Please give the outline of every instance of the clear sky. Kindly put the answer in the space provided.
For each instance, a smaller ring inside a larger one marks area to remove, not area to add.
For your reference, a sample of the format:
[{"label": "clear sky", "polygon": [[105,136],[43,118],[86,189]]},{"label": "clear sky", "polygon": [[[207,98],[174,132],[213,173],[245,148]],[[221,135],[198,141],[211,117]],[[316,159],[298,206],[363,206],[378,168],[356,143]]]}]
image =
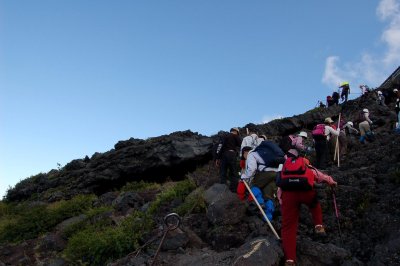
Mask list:
[{"label": "clear sky", "polygon": [[211,135],[234,126],[243,126],[250,122],[259,124],[281,116],[290,116],[302,113],[316,106],[319,99],[323,100],[343,81],[349,81],[353,93],[359,93],[358,84],[365,83],[372,87],[379,86],[400,63],[400,0],[274,1],[203,0],[194,1],[74,0],[0,0],[0,197],[11,186],[24,178],[57,168],[57,162],[64,166],[69,161],[112,149],[116,142],[131,138],[146,138],[188,129],[204,135]]}]

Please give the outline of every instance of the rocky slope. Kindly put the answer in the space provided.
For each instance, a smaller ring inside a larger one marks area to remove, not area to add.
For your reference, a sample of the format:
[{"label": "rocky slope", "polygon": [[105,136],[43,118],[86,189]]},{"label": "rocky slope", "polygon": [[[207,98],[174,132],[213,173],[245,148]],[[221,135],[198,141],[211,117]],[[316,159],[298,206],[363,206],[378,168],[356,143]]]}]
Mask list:
[{"label": "rocky slope", "polygon": [[[155,229],[143,236],[141,242],[142,248],[133,253],[113,259],[110,265],[168,265],[279,265],[283,258],[282,249],[269,228],[259,217],[248,213],[246,204],[242,202],[223,185],[217,184],[218,172],[211,159],[211,147],[217,136],[209,137],[186,131],[147,140],[131,139],[117,143],[112,151],[73,161],[60,170],[53,170],[48,173],[29,178],[21,182],[7,194],[7,201],[12,202],[28,201],[37,204],[45,204],[63,199],[69,199],[80,194],[96,194],[98,199],[92,204],[111,206],[111,210],[104,214],[116,224],[127,217],[135,210],[150,212],[149,204],[155,201],[158,190],[150,190],[143,192],[117,192],[125,183],[136,180],[155,181],[165,186],[172,181],[177,181],[189,178],[195,182],[195,188],[188,197],[198,195],[204,200],[205,208],[195,209],[186,212],[178,229],[169,232],[157,257],[154,261],[163,231],[162,218],[182,204],[182,200],[165,201],[153,216]],[[311,218],[305,207],[301,213],[298,240],[298,265],[400,265],[400,259],[400,136],[392,132],[395,119],[393,103],[386,107],[377,105],[373,93],[339,106],[322,109],[318,108],[294,117],[275,120],[267,124],[256,126],[259,132],[273,139],[302,130],[309,131],[327,116],[337,119],[339,112],[348,121],[357,119],[359,109],[368,108],[375,125],[376,141],[362,145],[356,140],[350,141],[349,150],[346,156],[341,158],[340,167],[333,163],[326,171],[338,181],[337,200],[340,217],[341,235],[338,229],[338,221],[335,215],[331,191],[327,188],[321,188],[319,193],[328,234],[326,239],[318,239],[313,235]],[[64,231],[65,226],[83,221],[85,217],[77,215],[62,222],[44,235],[14,244],[7,242],[2,243],[0,249],[0,265],[67,265],[71,263],[63,254],[68,241]],[[279,232],[280,216],[273,221],[274,228]],[[97,264],[83,258],[88,264]],[[245,132],[244,126],[241,133]]]}]

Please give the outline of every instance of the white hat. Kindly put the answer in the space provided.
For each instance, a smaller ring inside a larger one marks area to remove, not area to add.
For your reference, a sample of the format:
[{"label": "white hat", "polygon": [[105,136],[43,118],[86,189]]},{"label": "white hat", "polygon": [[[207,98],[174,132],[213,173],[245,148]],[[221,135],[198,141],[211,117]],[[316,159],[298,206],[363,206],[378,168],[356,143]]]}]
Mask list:
[{"label": "white hat", "polygon": [[328,117],[323,121],[326,123],[333,123],[334,121],[329,117]]},{"label": "white hat", "polygon": [[365,113],[369,113],[369,110],[365,108],[366,109],[363,109],[364,114]]},{"label": "white hat", "polygon": [[300,136],[306,138],[308,137],[306,132],[303,131],[299,133],[298,136]]},{"label": "white hat", "polygon": [[345,124],[347,124],[353,127],[353,122],[349,121]]},{"label": "white hat", "polygon": [[381,91],[377,91],[377,92],[380,96],[382,93]]},{"label": "white hat", "polygon": [[398,89],[394,89],[393,92],[396,92],[394,93],[398,92]]}]

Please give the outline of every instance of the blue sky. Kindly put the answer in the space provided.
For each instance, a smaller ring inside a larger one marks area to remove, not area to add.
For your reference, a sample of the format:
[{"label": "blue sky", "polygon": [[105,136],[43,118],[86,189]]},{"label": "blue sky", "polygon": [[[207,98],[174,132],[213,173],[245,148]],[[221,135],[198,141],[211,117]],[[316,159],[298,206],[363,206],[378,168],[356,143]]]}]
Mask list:
[{"label": "blue sky", "polygon": [[334,90],[341,81],[349,81],[354,93],[359,93],[358,85],[364,83],[376,88],[400,63],[400,0],[367,1],[363,0],[345,1],[226,1],[106,1],[50,0],[24,1],[0,0],[0,196],[21,179],[57,168],[57,162],[64,166],[69,161],[112,149],[116,142],[131,138],[146,138],[188,129],[206,135],[211,135],[234,126],[243,126],[250,122],[259,124],[281,116],[290,116],[302,113],[312,108]]}]

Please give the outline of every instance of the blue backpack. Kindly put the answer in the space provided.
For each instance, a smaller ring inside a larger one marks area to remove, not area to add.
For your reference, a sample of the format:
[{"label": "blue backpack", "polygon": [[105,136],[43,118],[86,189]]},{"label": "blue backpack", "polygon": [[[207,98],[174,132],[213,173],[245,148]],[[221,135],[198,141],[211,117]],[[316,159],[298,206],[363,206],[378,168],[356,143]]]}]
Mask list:
[{"label": "blue backpack", "polygon": [[263,141],[262,141],[260,145],[255,148],[253,151],[258,153],[265,163],[265,167],[277,167],[285,162],[285,154],[279,146],[273,142],[267,140]]}]

